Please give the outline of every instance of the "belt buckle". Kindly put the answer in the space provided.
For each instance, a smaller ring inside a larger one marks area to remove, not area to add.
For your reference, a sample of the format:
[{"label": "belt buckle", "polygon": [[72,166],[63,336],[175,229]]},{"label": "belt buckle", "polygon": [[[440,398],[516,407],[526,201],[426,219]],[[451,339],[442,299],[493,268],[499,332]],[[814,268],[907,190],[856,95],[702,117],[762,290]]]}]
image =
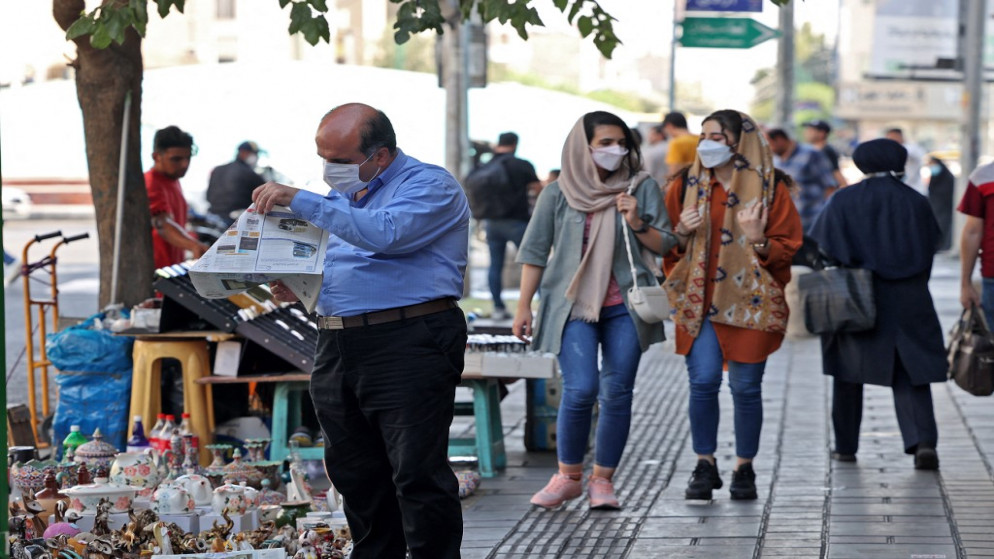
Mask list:
[{"label": "belt buckle", "polygon": [[332,330],[344,329],[344,324],[343,317],[337,316],[326,316],[322,318],[321,323],[322,329],[334,329]]}]

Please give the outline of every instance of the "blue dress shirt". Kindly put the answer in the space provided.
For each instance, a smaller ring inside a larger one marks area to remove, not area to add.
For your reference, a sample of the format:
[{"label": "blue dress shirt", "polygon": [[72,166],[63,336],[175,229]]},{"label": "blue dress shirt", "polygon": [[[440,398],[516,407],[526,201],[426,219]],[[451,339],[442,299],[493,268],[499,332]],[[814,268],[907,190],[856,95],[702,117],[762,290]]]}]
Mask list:
[{"label": "blue dress shirt", "polygon": [[319,315],[350,316],[391,308],[406,306],[446,297],[461,298],[468,251],[470,210],[463,189],[453,176],[443,168],[418,161],[398,149],[396,158],[384,171],[370,182],[367,193],[359,202],[351,201],[333,190],[325,197],[306,191],[299,191],[289,206],[297,215],[330,232],[324,268],[323,283],[317,306]]}]

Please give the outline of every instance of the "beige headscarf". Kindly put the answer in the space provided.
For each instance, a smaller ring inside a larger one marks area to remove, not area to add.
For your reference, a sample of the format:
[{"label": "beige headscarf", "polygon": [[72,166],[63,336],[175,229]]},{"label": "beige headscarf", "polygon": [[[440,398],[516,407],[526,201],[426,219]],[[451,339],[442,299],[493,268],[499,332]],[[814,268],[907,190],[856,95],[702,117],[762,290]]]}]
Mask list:
[{"label": "beige headscarf", "polygon": [[[740,113],[742,120],[742,133],[733,157],[734,167],[731,182],[724,186],[729,193],[719,244],[717,277],[707,278],[710,237],[711,171],[702,166],[698,156],[690,169],[686,181],[683,207],[696,206],[700,211],[703,221],[690,240],[685,257],[674,267],[663,285],[669,297],[675,323],[696,338],[706,315],[714,322],[745,328],[778,333],[784,332],[788,313],[782,289],[761,264],[754,250],[749,246],[736,214],[743,208],[759,203],[768,207],[772,204],[774,192],[774,168],[769,147],[760,129],[748,114]],[[710,308],[704,309],[705,284],[709,282],[715,283]]]},{"label": "beige headscarf", "polygon": [[570,132],[563,147],[561,169],[558,183],[568,205],[577,211],[593,214],[586,251],[582,257],[580,264],[565,293],[566,299],[573,303],[571,318],[597,323],[610,280],[616,235],[616,195],[626,190],[633,181],[639,185],[649,174],[640,168],[633,178],[626,157],[623,161],[622,166],[608,177],[606,181],[601,181],[595,164],[591,156],[582,116]]}]

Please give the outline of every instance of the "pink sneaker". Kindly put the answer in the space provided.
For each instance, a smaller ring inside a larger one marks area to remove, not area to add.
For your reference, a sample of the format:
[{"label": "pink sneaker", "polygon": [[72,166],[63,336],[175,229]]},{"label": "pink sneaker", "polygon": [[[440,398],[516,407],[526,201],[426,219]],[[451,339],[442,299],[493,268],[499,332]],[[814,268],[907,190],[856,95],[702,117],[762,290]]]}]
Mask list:
[{"label": "pink sneaker", "polygon": [[621,508],[618,500],[616,497],[614,487],[612,482],[605,478],[591,475],[588,479],[588,493],[591,509],[597,509],[618,510]]},{"label": "pink sneaker", "polygon": [[552,477],[547,485],[530,499],[531,504],[550,509],[558,507],[567,501],[579,497],[582,493],[582,483],[578,480],[574,480],[564,474],[556,473]]}]

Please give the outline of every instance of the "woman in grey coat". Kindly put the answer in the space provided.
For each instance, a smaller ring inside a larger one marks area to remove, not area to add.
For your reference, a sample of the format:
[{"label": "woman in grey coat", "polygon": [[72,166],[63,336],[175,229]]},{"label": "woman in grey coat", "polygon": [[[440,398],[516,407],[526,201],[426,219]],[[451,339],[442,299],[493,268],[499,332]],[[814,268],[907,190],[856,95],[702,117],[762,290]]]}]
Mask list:
[{"label": "woman in grey coat", "polygon": [[854,150],[853,161],[867,176],[862,182],[837,192],[813,226],[811,236],[817,241],[822,252],[845,266],[872,270],[877,323],[870,331],[822,335],[824,373],[834,376],[833,407],[832,413],[836,442],[834,459],[854,462],[858,446],[862,407],[863,383],[892,387],[897,416],[905,452],[915,456],[914,464],[917,469],[936,470],[939,464],[936,448],[938,436],[929,383],[945,382],[947,365],[941,329],[928,287],[933,258],[940,240],[940,231],[927,199],[899,179],[903,173],[907,152],[900,144],[886,138],[862,143]]},{"label": "woman in grey coat", "polygon": [[[654,273],[640,253],[643,248],[662,255],[676,244],[658,185],[642,168],[641,154],[629,128],[618,116],[601,111],[585,114],[576,124],[564,144],[560,178],[542,190],[516,258],[522,266],[521,295],[512,329],[519,338],[532,342],[537,350],[557,354],[563,381],[563,392],[557,420],[557,450],[560,470],[530,502],[551,509],[582,494],[582,469],[595,400],[600,404],[595,444],[595,464],[587,485],[591,508],[619,508],[612,481],[629,433],[633,385],[641,354],[650,344],[663,340],[663,324],[646,324],[627,306],[627,291],[636,282],[641,286],[655,285]],[[623,235],[627,235],[633,248],[637,279],[633,278]],[[533,323],[531,302],[541,284],[541,297],[537,320]]]}]

